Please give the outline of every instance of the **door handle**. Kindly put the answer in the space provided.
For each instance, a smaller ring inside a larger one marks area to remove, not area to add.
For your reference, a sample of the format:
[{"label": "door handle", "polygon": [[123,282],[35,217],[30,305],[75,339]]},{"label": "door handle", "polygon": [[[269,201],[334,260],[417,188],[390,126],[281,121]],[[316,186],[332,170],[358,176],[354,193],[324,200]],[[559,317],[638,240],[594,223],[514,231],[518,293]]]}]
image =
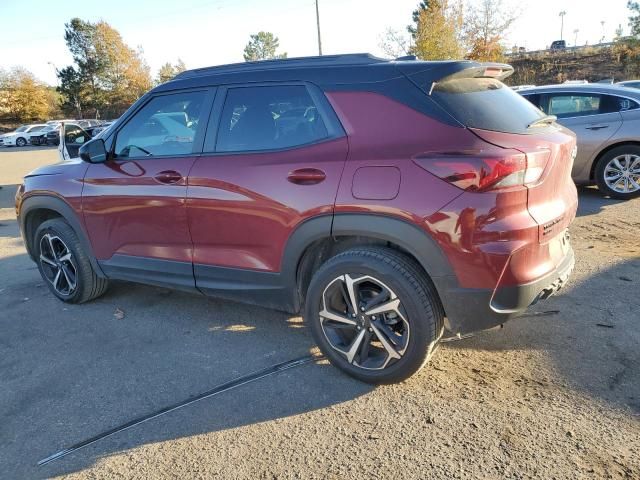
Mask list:
[{"label": "door handle", "polygon": [[598,124],[596,125],[592,125],[585,127],[586,129],[593,130],[597,130],[607,128],[610,126],[607,124]]},{"label": "door handle", "polygon": [[160,183],[167,184],[174,184],[178,183],[183,180],[183,176],[179,172],[171,170],[165,170],[167,171],[162,171],[158,173],[153,178]]},{"label": "door handle", "polygon": [[317,184],[325,180],[326,176],[325,172],[321,170],[314,168],[302,168],[291,171],[288,175],[286,179],[290,182],[299,185],[310,185]]}]

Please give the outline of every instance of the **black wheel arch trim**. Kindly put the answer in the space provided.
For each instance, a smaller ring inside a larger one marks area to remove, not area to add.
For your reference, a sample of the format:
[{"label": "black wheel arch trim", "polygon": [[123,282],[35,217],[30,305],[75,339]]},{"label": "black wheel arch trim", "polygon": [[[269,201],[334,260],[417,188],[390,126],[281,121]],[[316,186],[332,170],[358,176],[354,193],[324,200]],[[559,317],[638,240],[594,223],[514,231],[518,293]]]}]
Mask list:
[{"label": "black wheel arch trim", "polygon": [[432,238],[418,227],[402,219],[376,214],[345,213],[343,214],[335,214],[332,227],[332,237],[347,236],[367,236],[386,241],[398,245],[414,256],[431,278],[440,277],[454,274],[453,269],[440,248]]},{"label": "black wheel arch trim", "polygon": [[296,309],[300,309],[300,300],[297,290],[298,265],[306,251],[315,241],[327,238],[337,239],[342,236],[360,236],[393,243],[405,250],[413,256],[432,279],[442,299],[441,284],[438,279],[442,277],[455,277],[453,270],[441,249],[429,235],[415,226],[404,220],[384,215],[364,213],[338,213],[333,215],[329,214],[308,219],[295,229],[288,239],[283,254],[281,266],[282,280],[291,291],[296,292],[294,303]]},{"label": "black wheel arch trim", "polygon": [[27,221],[31,212],[42,209],[54,211],[68,223],[73,229],[86,253],[97,276],[101,278],[106,278],[94,254],[93,249],[84,229],[81,221],[72,207],[62,199],[51,195],[34,195],[23,199],[20,208],[18,221],[25,243],[29,255],[35,262],[35,255],[32,243],[33,239],[29,233]]}]

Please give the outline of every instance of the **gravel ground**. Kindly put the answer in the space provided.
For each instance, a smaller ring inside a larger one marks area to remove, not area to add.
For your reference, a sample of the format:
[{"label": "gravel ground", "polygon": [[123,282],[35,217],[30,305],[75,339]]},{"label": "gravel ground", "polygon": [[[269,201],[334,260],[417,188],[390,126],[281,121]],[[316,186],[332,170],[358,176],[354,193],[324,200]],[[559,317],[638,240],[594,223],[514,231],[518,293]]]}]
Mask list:
[{"label": "gravel ground", "polygon": [[578,261],[570,285],[555,297],[532,308],[543,315],[529,315],[507,323],[503,328],[442,345],[430,364],[404,384],[374,388],[348,378],[325,363],[310,364],[197,403],[108,438],[43,467],[36,466],[37,461],[61,449],[135,417],[189,397],[243,374],[314,351],[310,334],[301,319],[268,310],[127,283],[116,283],[103,298],[82,306],[63,305],[48,293],[34,264],[27,259],[14,219],[12,198],[21,176],[36,166],[57,160],[53,149],[0,149],[0,390],[0,477],[31,478],[66,476],[72,478],[455,478],[640,479],[640,295],[640,199],[625,203],[602,198],[595,189],[581,189],[579,216],[570,230]]}]

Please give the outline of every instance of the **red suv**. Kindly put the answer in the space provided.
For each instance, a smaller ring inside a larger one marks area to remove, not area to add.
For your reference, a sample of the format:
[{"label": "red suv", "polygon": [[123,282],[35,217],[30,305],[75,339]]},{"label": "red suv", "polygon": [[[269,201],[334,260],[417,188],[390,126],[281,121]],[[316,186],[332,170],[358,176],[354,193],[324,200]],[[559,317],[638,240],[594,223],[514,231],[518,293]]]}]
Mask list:
[{"label": "red suv", "polygon": [[570,178],[576,137],[499,81],[512,72],[510,66],[466,61],[426,62],[407,59],[388,61],[361,54],[256,62],[186,71],[143,96],[104,135],[81,146],[80,158],[41,168],[26,177],[15,198],[24,243],[53,294],[65,302],[82,303],[102,295],[111,279],[127,280],[211,295],[303,314],[319,346],[332,363],[356,378],[373,383],[401,381],[417,371],[429,358],[446,328],[450,336],[498,326],[563,286],[575,262],[566,232],[577,208],[576,190]]}]

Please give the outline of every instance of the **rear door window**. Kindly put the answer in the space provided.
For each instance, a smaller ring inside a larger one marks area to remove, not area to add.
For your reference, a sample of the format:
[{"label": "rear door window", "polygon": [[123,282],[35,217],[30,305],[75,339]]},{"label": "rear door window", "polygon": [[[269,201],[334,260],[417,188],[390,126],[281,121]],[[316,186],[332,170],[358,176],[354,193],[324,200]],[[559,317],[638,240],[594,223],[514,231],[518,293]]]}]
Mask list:
[{"label": "rear door window", "polygon": [[600,109],[601,99],[601,95],[588,93],[563,93],[557,94],[550,94],[545,105],[543,105],[543,110],[550,115],[554,115],[560,118],[575,117],[602,113]]},{"label": "rear door window", "polygon": [[510,133],[531,133],[527,126],[545,115],[542,112],[519,94],[498,80],[491,78],[458,78],[436,83],[432,92],[433,99],[442,106],[459,122],[468,127]]},{"label": "rear door window", "polygon": [[325,139],[329,136],[327,128],[313,100],[306,87],[302,85],[238,87],[228,89],[220,120],[215,151],[232,152],[281,149],[304,145]]},{"label": "rear door window", "polygon": [[559,118],[568,118],[620,112],[634,109],[639,107],[638,103],[630,99],[613,95],[593,93],[571,92],[545,94],[540,106],[546,113],[557,116]]}]

